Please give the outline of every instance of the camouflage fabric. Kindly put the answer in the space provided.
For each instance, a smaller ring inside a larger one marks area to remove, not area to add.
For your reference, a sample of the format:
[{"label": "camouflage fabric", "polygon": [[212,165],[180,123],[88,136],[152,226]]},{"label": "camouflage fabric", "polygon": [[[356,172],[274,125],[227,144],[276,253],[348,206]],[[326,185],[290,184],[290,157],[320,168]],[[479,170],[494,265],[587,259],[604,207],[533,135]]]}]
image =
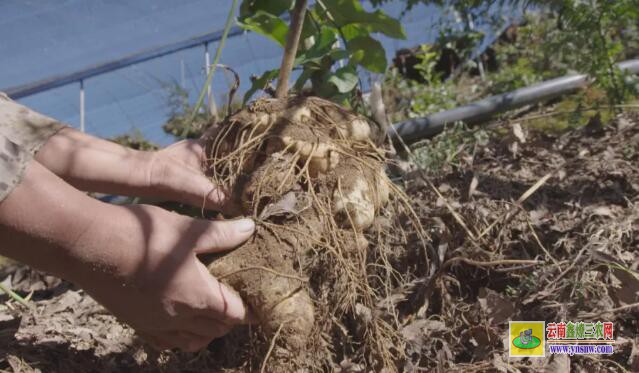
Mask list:
[{"label": "camouflage fabric", "polygon": [[4,200],[21,180],[25,169],[35,154],[46,141],[59,130],[65,127],[62,123],[33,111],[9,99],[4,93],[0,92],[0,201]]}]

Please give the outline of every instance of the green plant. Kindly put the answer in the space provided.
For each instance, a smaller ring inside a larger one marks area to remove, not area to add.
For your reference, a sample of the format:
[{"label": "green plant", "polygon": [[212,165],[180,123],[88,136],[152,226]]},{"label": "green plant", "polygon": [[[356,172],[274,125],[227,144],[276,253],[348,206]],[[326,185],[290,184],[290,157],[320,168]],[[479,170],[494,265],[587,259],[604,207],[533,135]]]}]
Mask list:
[{"label": "green plant", "polygon": [[[293,88],[297,93],[308,87],[314,94],[347,105],[357,98],[356,91],[359,82],[358,71],[360,67],[375,73],[384,73],[387,67],[386,53],[381,43],[373,37],[373,33],[380,33],[392,38],[405,38],[405,33],[400,23],[381,11],[366,12],[358,0],[316,0],[305,15],[301,31],[301,44],[293,64],[299,73]],[[289,27],[281,17],[292,9],[293,0],[266,1],[262,0],[245,0],[240,7],[240,25],[246,29],[259,33],[271,39],[281,46],[285,46]],[[266,72],[253,80],[253,85],[243,98],[246,103],[256,91],[267,88],[271,82],[280,75],[280,69],[274,69]]]},{"label": "green plant", "polygon": [[[28,296],[27,299],[26,299],[22,297],[6,286],[0,282],[0,294],[5,294],[11,299],[22,305],[30,310],[33,306],[29,302]],[[1,256],[0,259],[2,259]]]},{"label": "green plant", "polygon": [[[449,24],[459,22],[444,17],[441,27],[448,30],[441,35],[447,37],[455,33],[470,35],[476,31],[468,24],[467,17],[471,16],[476,20],[491,26],[494,33],[502,23],[500,19],[503,12],[515,9],[532,9],[543,16],[533,27],[541,25],[541,29],[532,29],[524,30],[524,36],[542,39],[541,43],[533,44],[518,43],[520,59],[511,63],[510,69],[498,77],[494,91],[502,91],[517,87],[549,77],[547,75],[558,76],[571,70],[588,74],[593,78],[594,84],[606,91],[608,104],[617,104],[623,102],[636,93],[636,86],[627,83],[627,77],[614,65],[624,58],[633,57],[639,50],[638,24],[639,14],[639,0],[490,0],[486,1],[472,0],[396,0],[406,3],[406,12],[417,4],[436,5],[447,11],[453,11],[465,23],[460,31]],[[379,5],[393,0],[372,0],[373,5]]]},{"label": "green plant", "polygon": [[543,115],[535,116],[529,119],[522,118],[528,127],[547,133],[554,134],[558,134],[587,125],[595,121],[603,124],[608,123],[613,119],[616,113],[614,107],[602,106],[599,104],[606,101],[606,92],[600,88],[596,87],[588,87],[574,94],[564,98],[554,106],[551,117]]},{"label": "green plant", "polygon": [[433,51],[431,46],[425,44],[420,46],[420,52],[417,56],[420,62],[414,68],[419,71],[421,76],[424,78],[425,82],[429,85],[438,84],[442,81],[439,73],[437,73],[435,69],[439,55],[437,52]]},{"label": "green plant", "polygon": [[169,116],[169,120],[162,126],[165,132],[179,138],[198,138],[205,130],[212,119],[210,112],[207,110],[203,110],[200,103],[199,109],[197,104],[193,105],[190,104],[188,91],[176,82],[162,83],[167,93],[166,103],[170,111]]},{"label": "green plant", "polygon": [[524,25],[517,27],[517,40],[513,43],[501,43],[494,46],[498,70],[488,75],[488,84],[486,88],[486,94],[500,94],[537,83],[544,80],[564,75],[569,72],[569,65],[560,49],[553,44],[558,39],[558,35],[561,31],[557,28],[556,18],[551,14],[533,13],[526,16]]},{"label": "green plant", "polygon": [[413,98],[411,110],[415,116],[422,116],[426,114],[449,109],[457,105],[449,83],[443,82],[439,73],[435,69],[439,57],[439,53],[433,51],[432,47],[423,44],[420,48],[420,52],[417,56],[420,61],[415,67],[420,73],[425,82],[420,92]]},{"label": "green plant", "polygon": [[537,6],[544,5],[549,6],[554,4],[554,0],[370,0],[375,7],[391,2],[400,2],[405,4],[404,13],[408,13],[415,6],[419,4],[438,7],[442,13],[437,26],[441,32],[437,42],[440,45],[456,39],[463,42],[462,44],[452,44],[461,57],[465,59],[480,45],[486,35],[476,30],[491,30],[495,34],[503,25],[506,19],[511,17],[516,8],[524,9],[532,5]]},{"label": "green plant", "polygon": [[223,96],[227,103],[218,108],[213,112],[203,107],[199,101],[192,105],[189,96],[189,92],[182,87],[177,81],[165,82],[159,82],[164,89],[166,94],[166,107],[170,110],[169,114],[169,118],[163,126],[165,132],[181,139],[188,138],[199,138],[214,122],[240,108],[240,103],[236,101],[235,92],[239,84],[239,78],[235,72],[227,66],[223,65],[215,65],[234,74],[236,80],[233,86],[229,87],[229,92]]},{"label": "green plant", "polygon": [[[178,105],[173,105],[169,100],[169,106],[181,110],[176,114],[174,111],[169,122],[162,127],[168,133],[180,138],[189,138],[198,137],[204,129],[203,124],[210,122],[209,113],[203,113],[202,108],[207,89],[212,83],[227,38],[234,21],[238,0],[232,0],[231,6],[229,10],[222,36],[220,40],[205,82],[199,93],[196,103],[191,107],[188,103],[188,93],[183,90],[179,85],[175,84],[177,89],[174,91],[179,93],[175,96]],[[185,113],[189,112],[188,117]],[[208,118],[201,118],[204,116]]]},{"label": "green plant", "polygon": [[592,0],[587,1],[563,0],[556,3],[561,5],[551,10],[545,9],[528,15],[526,25],[518,28],[518,41],[513,44],[497,45],[496,50],[500,70],[490,76],[491,85],[489,93],[500,93],[566,74],[574,71],[587,74],[592,77],[593,85],[606,93],[599,102],[610,106],[624,102],[637,93],[636,84],[616,67],[616,63],[633,56],[634,47],[639,41],[636,22],[639,17],[637,9],[639,0],[624,0],[615,2]]},{"label": "green plant", "polygon": [[[194,106],[188,123],[192,124],[200,112],[201,107],[202,107],[207,89],[211,84],[220,60],[222,52],[233,22],[238,2],[238,0],[232,0],[231,6],[228,14],[222,36],[218,44],[218,47],[214,56],[213,62],[210,68],[205,84],[200,91],[196,104]],[[188,130],[187,126],[181,137],[186,137]]]},{"label": "green plant", "polygon": [[458,167],[460,165],[459,161],[463,155],[474,153],[474,147],[486,145],[488,141],[488,133],[484,130],[470,130],[465,124],[458,122],[446,128],[443,132],[432,139],[426,140],[418,143],[413,146],[413,152],[414,160],[420,168],[433,172],[438,172],[448,166]]},{"label": "green plant", "polygon": [[625,76],[615,65],[624,54],[624,44],[623,39],[631,28],[636,28],[637,19],[639,19],[639,0],[620,0],[616,1],[596,0],[563,0],[560,14],[565,26],[557,41],[570,50],[577,69],[582,72],[589,74],[594,80],[594,84],[605,90],[607,94],[607,100],[610,105],[620,104],[629,98],[633,92],[631,86],[626,83]]}]

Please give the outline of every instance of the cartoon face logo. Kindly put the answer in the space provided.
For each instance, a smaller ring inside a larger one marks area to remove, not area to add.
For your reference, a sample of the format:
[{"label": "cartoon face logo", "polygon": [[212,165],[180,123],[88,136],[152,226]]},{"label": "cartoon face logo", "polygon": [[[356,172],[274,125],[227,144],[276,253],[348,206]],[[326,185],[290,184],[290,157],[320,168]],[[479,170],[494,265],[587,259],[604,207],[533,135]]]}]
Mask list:
[{"label": "cartoon face logo", "polygon": [[544,321],[511,321],[509,324],[509,357],[545,357],[545,341],[544,337],[545,323]]}]

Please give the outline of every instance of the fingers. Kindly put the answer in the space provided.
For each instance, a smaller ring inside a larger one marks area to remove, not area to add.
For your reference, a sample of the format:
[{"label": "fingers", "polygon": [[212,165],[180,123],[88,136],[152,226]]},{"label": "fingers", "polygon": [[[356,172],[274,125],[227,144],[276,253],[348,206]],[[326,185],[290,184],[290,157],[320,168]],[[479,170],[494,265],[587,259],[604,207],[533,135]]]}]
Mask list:
[{"label": "fingers", "polygon": [[196,220],[198,234],[194,245],[195,254],[212,253],[229,250],[237,247],[250,238],[253,234],[255,230],[255,224],[252,219],[244,218],[243,219],[216,221],[200,220]]},{"label": "fingers", "polygon": [[228,195],[223,189],[216,187],[201,171],[183,167],[177,166],[171,179],[167,179],[168,183],[177,195],[177,199],[190,205],[196,207],[202,207],[209,210],[213,209],[220,210],[228,199]]},{"label": "fingers", "polygon": [[207,300],[208,309],[199,310],[198,315],[206,317],[214,317],[220,323],[228,325],[244,324],[248,323],[249,319],[247,308],[239,295],[232,289],[221,283],[210,274],[204,265],[198,262],[198,267],[202,274],[203,279],[207,285],[210,295]]},{"label": "fingers", "polygon": [[196,207],[203,207],[207,209],[220,209],[228,199],[227,195],[222,189],[215,186],[202,172],[199,168],[193,168],[186,164],[167,156],[158,158],[152,165],[153,169],[151,175],[151,184],[158,192],[163,197],[173,200],[183,202]]},{"label": "fingers", "polygon": [[[202,271],[203,279],[208,285],[208,291],[207,308],[194,310],[190,315],[172,326],[169,330],[143,331],[138,331],[139,335],[155,348],[159,350],[178,348],[184,351],[193,352],[203,349],[214,339],[224,336],[232,329],[233,325],[245,322],[248,318],[246,310],[242,301],[236,293],[213,278],[202,264],[198,262],[200,271]],[[180,330],[170,330],[176,328]]]}]

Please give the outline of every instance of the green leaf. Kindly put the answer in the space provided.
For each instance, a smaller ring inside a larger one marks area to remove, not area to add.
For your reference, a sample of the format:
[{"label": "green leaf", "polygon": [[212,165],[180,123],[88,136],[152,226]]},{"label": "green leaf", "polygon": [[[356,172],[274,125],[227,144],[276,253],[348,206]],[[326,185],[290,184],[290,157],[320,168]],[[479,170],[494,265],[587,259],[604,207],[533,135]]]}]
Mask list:
[{"label": "green leaf", "polygon": [[342,34],[346,40],[346,41],[351,40],[357,37],[362,36],[369,36],[370,32],[364,27],[360,25],[354,24],[350,24],[345,26],[340,29]]},{"label": "green leaf", "polygon": [[406,39],[406,34],[400,22],[396,19],[389,16],[380,10],[373,12],[366,12],[362,6],[359,0],[322,0],[326,6],[330,14],[340,28],[348,25],[355,24],[365,27],[370,32],[377,32],[382,33],[390,37],[398,39]]},{"label": "green leaf", "polygon": [[[333,62],[348,58],[350,53],[342,49],[332,49],[322,53],[318,51],[312,53],[299,55],[295,61],[295,66],[302,65],[308,65],[319,64],[327,58],[330,58]],[[332,66],[333,63],[329,63],[329,67]]]},{"label": "green leaf", "polygon": [[375,73],[384,73],[387,66],[386,53],[381,43],[369,36],[360,36],[348,41],[347,49],[351,54],[351,60],[356,63],[362,66],[368,70]]},{"label": "green leaf", "polygon": [[333,75],[329,77],[328,81],[335,85],[335,86],[340,93],[346,93],[351,91],[358,85],[359,80],[355,66],[348,65],[337,70]]},{"label": "green leaf", "polygon": [[312,15],[313,11],[309,9],[306,13],[303,25],[301,37],[301,41],[302,41],[301,45],[303,45],[303,41],[309,37],[314,35],[319,31],[318,26],[313,20]]},{"label": "green leaf", "polygon": [[243,100],[245,105],[257,91],[265,88],[269,82],[275,79],[279,76],[279,69],[275,69],[267,71],[261,76],[253,81],[253,83],[251,87],[246,93]]},{"label": "green leaf", "polygon": [[309,69],[305,68],[296,81],[294,85],[294,90],[298,92],[302,91],[306,82],[310,79],[314,71]]},{"label": "green leaf", "polygon": [[275,16],[279,16],[291,8],[294,0],[244,0],[240,8],[240,18],[248,17],[254,14],[259,11],[263,11],[271,14]]},{"label": "green leaf", "polygon": [[289,27],[283,20],[269,13],[260,10],[253,15],[245,18],[239,23],[244,29],[252,31],[268,37],[277,42],[280,46],[284,47],[286,43],[286,39]]},{"label": "green leaf", "polygon": [[295,64],[304,64],[325,56],[331,49],[337,39],[337,31],[331,27],[326,27],[317,35],[314,36],[315,42],[311,48],[298,52],[298,55]]}]

